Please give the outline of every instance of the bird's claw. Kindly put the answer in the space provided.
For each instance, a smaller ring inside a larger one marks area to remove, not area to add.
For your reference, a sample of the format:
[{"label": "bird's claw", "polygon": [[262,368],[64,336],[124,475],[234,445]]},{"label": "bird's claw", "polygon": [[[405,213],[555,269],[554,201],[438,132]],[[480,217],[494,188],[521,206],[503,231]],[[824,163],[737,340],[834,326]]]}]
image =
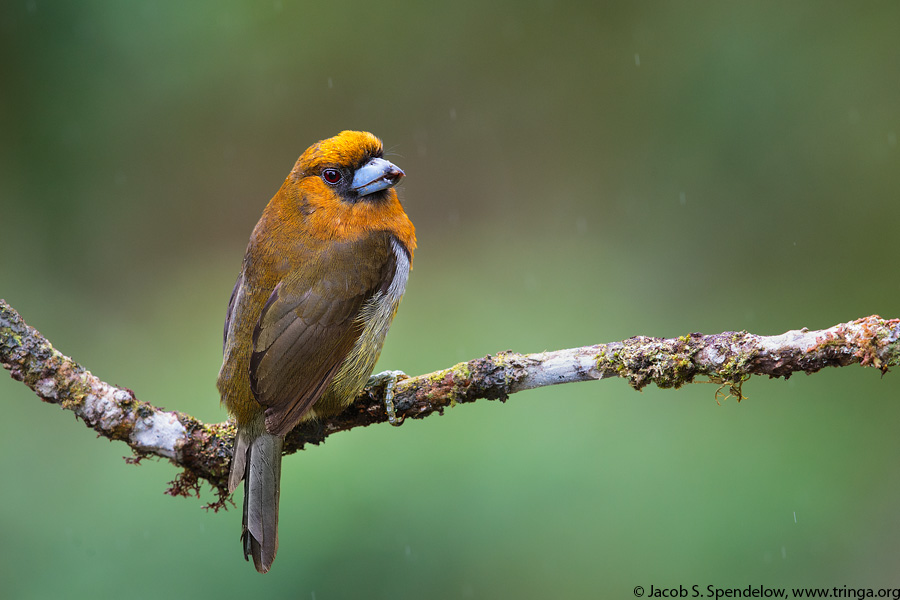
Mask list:
[{"label": "bird's claw", "polygon": [[383,387],[384,391],[384,402],[389,424],[393,426],[400,426],[404,420],[404,417],[397,417],[393,400],[394,394],[394,387],[399,380],[409,378],[403,371],[384,371],[371,376],[368,381],[367,386],[372,387]]}]

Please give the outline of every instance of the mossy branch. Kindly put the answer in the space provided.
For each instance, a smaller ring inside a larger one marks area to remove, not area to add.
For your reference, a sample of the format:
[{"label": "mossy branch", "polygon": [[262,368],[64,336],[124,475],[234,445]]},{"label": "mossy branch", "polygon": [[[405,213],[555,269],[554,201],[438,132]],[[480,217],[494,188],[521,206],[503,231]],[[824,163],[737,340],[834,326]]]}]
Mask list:
[{"label": "mossy branch", "polygon": [[[739,331],[708,335],[694,333],[669,340],[639,336],[624,341],[535,354],[522,354],[506,351],[465,362],[437,372],[404,379],[396,385],[394,400],[397,417],[416,419],[443,412],[443,408],[484,398],[504,400],[514,392],[563,383],[621,377],[638,390],[651,383],[663,388],[676,388],[699,380],[720,383],[719,391],[742,400],[741,386],[752,374],[787,378],[795,372],[813,373],[827,366],[845,366],[856,363],[883,371],[900,363],[900,319],[887,320],[873,315],[818,331],[796,330],[776,336],[762,336]],[[106,438],[127,442],[138,458],[154,455],[165,458],[183,470],[167,492],[178,496],[197,493],[200,479],[206,479],[218,492],[221,499],[211,507],[223,506],[234,431],[232,423],[205,424],[181,412],[164,410],[137,399],[131,390],[110,385],[52,347],[49,341],[22,320],[18,312],[0,299],[0,361],[15,380],[22,381],[43,400],[74,412],[84,423]],[[367,388],[344,413],[330,419],[302,425],[290,433],[285,443],[285,453],[293,453],[308,444],[318,444],[335,432],[387,421],[382,389]]]}]

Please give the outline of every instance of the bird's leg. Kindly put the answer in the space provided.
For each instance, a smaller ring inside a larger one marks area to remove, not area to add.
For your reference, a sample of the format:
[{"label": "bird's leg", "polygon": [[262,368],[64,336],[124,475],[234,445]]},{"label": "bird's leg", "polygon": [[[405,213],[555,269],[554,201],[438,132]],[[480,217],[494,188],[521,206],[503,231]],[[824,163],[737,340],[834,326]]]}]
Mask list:
[{"label": "bird's leg", "polygon": [[384,371],[370,377],[367,383],[367,387],[382,387],[384,390],[384,403],[389,423],[394,426],[400,426],[405,418],[397,418],[393,401],[394,393],[394,387],[399,380],[409,378],[403,371]]}]

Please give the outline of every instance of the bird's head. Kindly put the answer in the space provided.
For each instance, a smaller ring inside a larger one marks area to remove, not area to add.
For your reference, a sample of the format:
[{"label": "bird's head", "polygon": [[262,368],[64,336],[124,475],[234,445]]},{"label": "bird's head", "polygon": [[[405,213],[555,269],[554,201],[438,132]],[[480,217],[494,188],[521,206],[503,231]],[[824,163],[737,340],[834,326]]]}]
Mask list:
[{"label": "bird's head", "polygon": [[383,143],[375,136],[368,132],[344,131],[336,136],[313,144],[299,158],[290,174],[265,211],[262,228],[267,231],[279,231],[284,235],[300,240],[310,237],[322,240],[358,240],[369,232],[389,232],[401,241],[411,255],[416,245],[414,228],[404,211],[394,187],[405,174],[402,170],[383,158]]},{"label": "bird's head", "polygon": [[303,187],[309,187],[321,194],[337,196],[342,202],[352,203],[363,202],[377,202],[386,199],[395,193],[392,188],[406,174],[391,162],[384,159],[382,141],[369,132],[344,131],[336,136],[313,144],[299,158],[291,174],[291,178]]}]

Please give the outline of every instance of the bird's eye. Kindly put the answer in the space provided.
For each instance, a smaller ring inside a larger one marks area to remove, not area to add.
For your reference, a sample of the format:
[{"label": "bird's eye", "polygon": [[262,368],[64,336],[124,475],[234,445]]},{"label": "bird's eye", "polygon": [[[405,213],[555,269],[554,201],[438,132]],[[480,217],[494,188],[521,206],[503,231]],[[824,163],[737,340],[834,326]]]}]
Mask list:
[{"label": "bird's eye", "polygon": [[342,174],[339,170],[330,168],[322,170],[322,177],[325,182],[331,185],[334,185],[340,182],[342,178]]}]

